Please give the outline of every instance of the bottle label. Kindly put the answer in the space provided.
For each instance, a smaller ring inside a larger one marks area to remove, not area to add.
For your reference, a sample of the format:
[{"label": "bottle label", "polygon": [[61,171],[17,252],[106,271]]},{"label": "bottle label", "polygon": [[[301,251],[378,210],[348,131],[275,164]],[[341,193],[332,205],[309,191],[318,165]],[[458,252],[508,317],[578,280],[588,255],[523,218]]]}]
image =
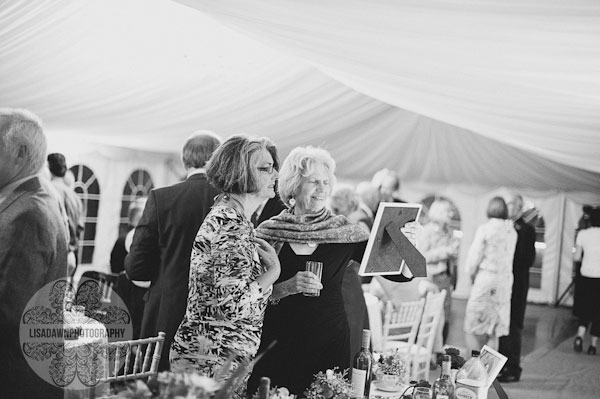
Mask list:
[{"label": "bottle label", "polygon": [[455,392],[455,398],[458,399],[477,399],[477,392],[474,391],[470,389],[462,387],[458,387]]},{"label": "bottle label", "polygon": [[353,392],[352,397],[359,398],[363,398],[365,395],[365,391],[367,376],[367,371],[354,368],[352,370],[351,380]]}]

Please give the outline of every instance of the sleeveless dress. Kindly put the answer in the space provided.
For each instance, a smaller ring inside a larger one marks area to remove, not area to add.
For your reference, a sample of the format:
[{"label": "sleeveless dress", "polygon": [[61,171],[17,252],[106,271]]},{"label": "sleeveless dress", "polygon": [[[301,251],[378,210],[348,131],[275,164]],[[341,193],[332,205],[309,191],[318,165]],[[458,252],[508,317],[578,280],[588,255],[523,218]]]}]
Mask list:
[{"label": "sleeveless dress", "polygon": [[261,377],[265,376],[271,378],[271,386],[286,387],[294,394],[301,395],[310,385],[316,373],[337,367],[342,370],[350,366],[350,339],[348,323],[342,292],[342,281],[347,265],[351,259],[361,262],[366,242],[359,243],[320,244],[311,255],[296,255],[288,243],[284,243],[279,255],[282,271],[279,279],[276,284],[290,279],[299,271],[305,270],[305,262],[310,260],[323,262],[322,282],[323,286],[319,297],[308,297],[298,294],[285,297],[276,305],[269,305],[266,310],[259,353],[269,346],[274,339],[278,343],[258,361],[248,384],[248,392],[254,392]]}]

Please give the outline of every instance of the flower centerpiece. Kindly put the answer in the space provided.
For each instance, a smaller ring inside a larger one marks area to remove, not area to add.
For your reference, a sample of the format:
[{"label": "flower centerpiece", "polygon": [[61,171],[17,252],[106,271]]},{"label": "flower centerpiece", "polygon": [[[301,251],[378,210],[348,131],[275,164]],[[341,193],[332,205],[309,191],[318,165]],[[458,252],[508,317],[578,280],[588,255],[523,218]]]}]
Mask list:
[{"label": "flower centerpiece", "polygon": [[396,350],[382,354],[374,365],[373,371],[378,382],[378,388],[386,390],[390,390],[398,388],[402,385],[406,378],[407,369],[405,361],[399,352]]},{"label": "flower centerpiece", "polygon": [[461,355],[460,357],[460,351],[457,349],[452,347],[448,347],[444,349],[444,353],[438,353],[437,356],[436,363],[441,367],[442,363],[443,355],[449,355],[451,358],[451,369],[456,370],[460,369],[464,365],[466,361]]},{"label": "flower centerpiece", "polygon": [[[288,389],[284,387],[278,388],[279,387],[275,387],[270,389],[268,397],[270,399],[296,399],[296,396],[290,393]],[[253,399],[258,399],[259,395],[257,391],[253,396]]]},{"label": "flower centerpiece", "polygon": [[352,392],[352,386],[347,377],[347,370],[341,371],[337,368],[332,369],[334,370],[326,370],[325,374],[322,371],[316,374],[314,379],[311,385],[305,393],[304,392],[306,399],[349,399]]},{"label": "flower centerpiece", "polygon": [[151,379],[147,383],[140,379],[134,380],[129,380],[111,385],[112,396],[108,397],[118,399],[122,398],[133,399],[173,399],[177,398],[192,399],[211,399],[216,398],[222,386],[211,378],[195,373],[182,373],[160,372],[156,379]]}]

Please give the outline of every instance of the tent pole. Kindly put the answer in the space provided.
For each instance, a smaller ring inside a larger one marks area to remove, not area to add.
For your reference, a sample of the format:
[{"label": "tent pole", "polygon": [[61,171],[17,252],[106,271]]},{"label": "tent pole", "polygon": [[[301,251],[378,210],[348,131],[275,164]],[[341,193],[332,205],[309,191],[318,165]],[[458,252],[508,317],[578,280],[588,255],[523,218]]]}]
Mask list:
[{"label": "tent pole", "polygon": [[559,241],[558,268],[556,276],[556,284],[553,301],[557,301],[556,300],[560,291],[560,279],[561,275],[560,275],[562,267],[562,259],[563,249],[565,220],[566,206],[566,196],[561,192],[562,201],[561,212],[561,223],[559,227],[560,237]]}]

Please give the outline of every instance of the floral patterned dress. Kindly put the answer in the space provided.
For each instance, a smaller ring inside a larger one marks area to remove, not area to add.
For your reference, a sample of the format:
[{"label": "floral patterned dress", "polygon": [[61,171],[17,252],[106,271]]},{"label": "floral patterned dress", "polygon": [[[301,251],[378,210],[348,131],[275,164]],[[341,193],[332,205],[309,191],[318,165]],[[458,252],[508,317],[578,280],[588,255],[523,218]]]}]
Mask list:
[{"label": "floral patterned dress", "polygon": [[469,251],[466,264],[469,275],[476,273],[475,280],[470,292],[465,313],[464,329],[466,333],[478,335],[489,335],[498,337],[508,335],[510,322],[510,312],[513,278],[512,267],[517,238],[517,234],[511,221],[500,219],[492,218],[479,227]]},{"label": "floral patterned dress", "polygon": [[[171,369],[175,372],[196,372],[213,377],[232,354],[235,360],[232,371],[239,365],[249,362],[255,355],[259,345],[265,309],[272,287],[264,292],[255,280],[265,271],[259,262],[255,244],[253,240],[255,233],[251,223],[234,209],[226,206],[218,205],[212,209],[201,226],[196,237],[191,254],[188,300],[186,312],[174,338],[170,353]],[[230,374],[225,372],[224,378]]]}]

